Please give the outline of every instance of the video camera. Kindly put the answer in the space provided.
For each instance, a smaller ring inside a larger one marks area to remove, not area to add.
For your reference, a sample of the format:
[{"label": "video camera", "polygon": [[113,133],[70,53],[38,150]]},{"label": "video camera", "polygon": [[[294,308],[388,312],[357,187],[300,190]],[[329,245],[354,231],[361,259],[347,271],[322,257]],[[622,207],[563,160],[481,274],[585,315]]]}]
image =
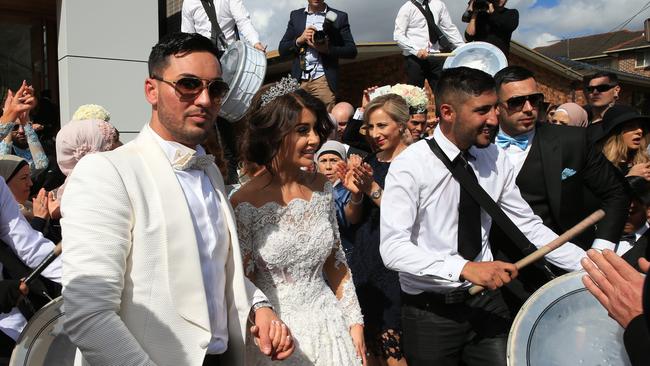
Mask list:
[{"label": "video camera", "polygon": [[497,6],[499,2],[498,0],[476,0],[474,1],[473,10],[476,12],[487,12],[489,8],[489,4],[492,3],[493,6]]},{"label": "video camera", "polygon": [[335,27],[334,24],[338,17],[336,13],[332,11],[328,11],[325,16],[325,20],[323,24],[323,30],[318,30],[314,33],[313,38],[313,43],[316,45],[324,45],[329,38],[329,32]]}]

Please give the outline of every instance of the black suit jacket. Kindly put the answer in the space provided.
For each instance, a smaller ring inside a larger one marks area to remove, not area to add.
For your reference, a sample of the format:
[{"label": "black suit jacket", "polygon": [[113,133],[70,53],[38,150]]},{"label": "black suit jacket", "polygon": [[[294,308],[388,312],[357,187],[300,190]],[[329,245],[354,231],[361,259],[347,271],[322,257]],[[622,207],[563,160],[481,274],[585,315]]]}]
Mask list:
[{"label": "black suit jacket", "polygon": [[[584,128],[546,124],[537,124],[531,149],[539,149],[542,171],[532,171],[526,167],[527,160],[520,173],[542,178],[546,188],[546,197],[550,214],[555,224],[551,229],[560,234],[571,228],[598,207],[590,207],[588,196],[592,195],[597,198],[599,207],[605,210],[607,216],[596,225],[596,230],[581,236],[579,243],[587,250],[594,238],[600,238],[615,243],[619,241],[628,212],[630,202],[624,177],[601,153],[590,145]],[[521,184],[518,178],[518,186],[524,197],[532,188],[529,184]],[[573,170],[574,174],[562,179],[564,170]]]},{"label": "black suit jacket", "polygon": [[[534,178],[529,180],[531,185],[542,179],[546,189],[546,200],[549,206],[546,210],[555,224],[551,229],[557,233],[561,234],[582,220],[598,207],[590,207],[586,202],[585,195],[586,191],[598,198],[600,207],[605,210],[606,216],[597,226],[596,230],[592,229],[581,236],[579,241],[571,241],[587,249],[595,237],[618,243],[629,210],[629,197],[627,193],[624,178],[616,168],[598,151],[588,144],[586,132],[584,128],[544,124],[538,124],[528,157],[534,149],[539,149],[542,171],[527,170],[528,158],[520,172]],[[547,275],[541,273],[533,267],[520,271],[520,277],[524,284],[518,282],[507,287],[512,293],[512,301],[511,308],[514,312],[534,290],[550,279]],[[490,240],[495,259],[513,262],[521,258],[522,254],[515,244],[511,242],[499,228],[492,226]],[[521,184],[518,176],[517,184],[524,198],[532,186],[525,184]],[[572,169],[576,173],[562,180],[562,174],[565,169]],[[546,223],[549,219],[533,209]]]},{"label": "black suit jacket", "polygon": [[[347,58],[352,59],[356,57],[357,53],[357,49],[351,32],[347,13],[328,7],[328,11],[332,11],[336,13],[338,17],[330,34],[328,54],[321,54],[321,58],[326,78],[331,89],[336,95],[339,64],[339,58]],[[293,78],[300,80],[302,75],[300,63],[300,52],[301,48],[296,45],[296,39],[305,31],[307,15],[304,8],[300,8],[291,12],[287,28],[284,35],[279,44],[279,54],[282,56],[294,56],[291,73]]]}]

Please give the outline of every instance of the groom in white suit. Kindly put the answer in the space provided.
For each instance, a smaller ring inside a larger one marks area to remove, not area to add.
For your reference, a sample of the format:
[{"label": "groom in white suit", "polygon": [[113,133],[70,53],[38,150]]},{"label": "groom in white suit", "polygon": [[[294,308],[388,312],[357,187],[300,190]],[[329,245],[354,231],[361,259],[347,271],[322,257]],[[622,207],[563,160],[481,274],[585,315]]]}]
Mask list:
[{"label": "groom in white suit", "polygon": [[244,276],[232,210],[224,193],[223,178],[200,146],[215,119],[228,86],[222,80],[216,47],[206,38],[200,35],[179,33],[165,37],[153,48],[149,58],[149,77],[145,83],[145,95],[152,107],[152,118],[135,140],[111,152],[88,155],[79,162],[71,176],[62,199],[62,212],[65,321],[64,326],[70,338],[80,349],[86,362],[92,365],[243,365],[248,317],[254,324],[250,329],[262,352],[275,359],[285,359],[293,350],[293,343],[288,329],[277,318],[265,296]]}]

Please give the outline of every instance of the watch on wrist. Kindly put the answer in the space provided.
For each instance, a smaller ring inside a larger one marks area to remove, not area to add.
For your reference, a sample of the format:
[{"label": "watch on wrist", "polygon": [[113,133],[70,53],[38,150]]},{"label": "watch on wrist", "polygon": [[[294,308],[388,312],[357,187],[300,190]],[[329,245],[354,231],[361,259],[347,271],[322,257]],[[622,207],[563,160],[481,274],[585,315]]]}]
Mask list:
[{"label": "watch on wrist", "polygon": [[384,191],[380,188],[376,189],[378,190],[373,191],[370,193],[370,197],[373,199],[379,199],[381,196],[383,192]]}]

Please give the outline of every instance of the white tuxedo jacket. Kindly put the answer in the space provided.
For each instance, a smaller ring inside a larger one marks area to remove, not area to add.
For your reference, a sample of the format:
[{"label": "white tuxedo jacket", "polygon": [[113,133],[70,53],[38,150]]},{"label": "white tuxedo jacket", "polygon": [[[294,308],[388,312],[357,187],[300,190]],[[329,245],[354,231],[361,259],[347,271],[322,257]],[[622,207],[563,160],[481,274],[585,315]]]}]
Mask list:
[{"label": "white tuxedo jacket", "polygon": [[[63,272],[65,319],[64,326],[72,341],[78,346],[87,362],[96,366],[119,365],[201,365],[211,336],[210,323],[196,239],[189,209],[182,189],[168,160],[149,129],[145,128],[135,140],[114,151],[89,155],[83,158],[74,169],[62,200]],[[259,291],[244,276],[233,213],[224,192],[223,179],[213,165],[208,173],[218,195],[230,235],[230,246],[226,267],[226,295],[229,339],[228,350],[224,356],[226,365],[244,365],[246,322],[254,292]]]}]

